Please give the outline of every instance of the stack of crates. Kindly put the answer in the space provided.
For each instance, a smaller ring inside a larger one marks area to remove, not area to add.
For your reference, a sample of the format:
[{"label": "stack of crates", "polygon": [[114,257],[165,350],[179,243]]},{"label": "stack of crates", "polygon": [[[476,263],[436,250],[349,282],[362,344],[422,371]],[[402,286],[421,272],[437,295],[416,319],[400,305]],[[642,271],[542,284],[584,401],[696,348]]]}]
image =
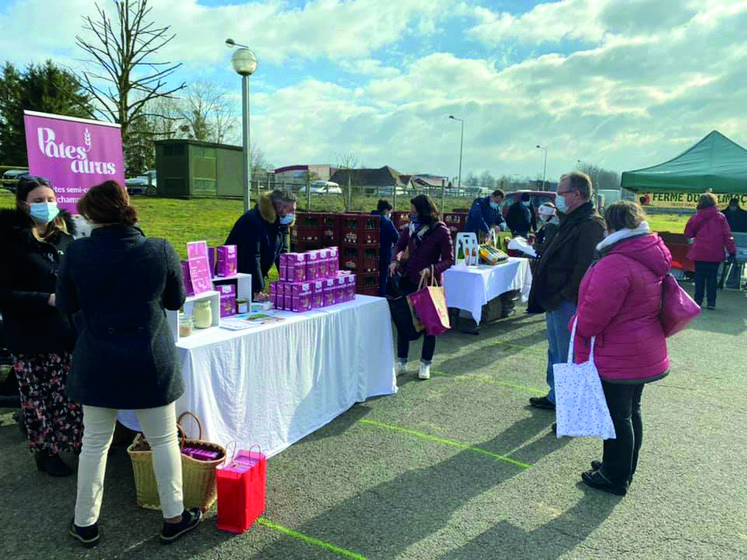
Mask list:
[{"label": "stack of crates", "polygon": [[327,214],[316,212],[306,212],[302,213],[297,213],[295,223],[291,228],[290,234],[291,240],[291,247],[294,252],[304,252],[317,249],[324,248],[324,219]]},{"label": "stack of crates", "polygon": [[457,233],[464,231],[468,214],[467,212],[445,212],[443,215],[443,220],[450,232],[452,238],[452,242],[455,243]]},{"label": "stack of crates", "polygon": [[375,215],[346,213],[340,216],[340,241],[339,245],[340,265],[340,270],[349,270],[357,275],[356,293],[370,295],[377,295],[379,286],[380,236],[380,217]]}]

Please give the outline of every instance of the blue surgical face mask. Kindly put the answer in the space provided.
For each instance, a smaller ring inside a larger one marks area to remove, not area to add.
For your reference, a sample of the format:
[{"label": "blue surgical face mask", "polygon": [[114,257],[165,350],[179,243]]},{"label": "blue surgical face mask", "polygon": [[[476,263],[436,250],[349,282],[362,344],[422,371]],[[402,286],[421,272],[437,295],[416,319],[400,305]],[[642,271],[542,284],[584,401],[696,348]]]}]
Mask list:
[{"label": "blue surgical face mask", "polygon": [[499,208],[500,204],[492,200],[490,200],[489,203],[490,207],[494,210],[496,210]]},{"label": "blue surgical face mask", "polygon": [[56,202],[37,202],[29,204],[30,210],[30,216],[39,223],[48,224],[54,220],[59,214],[59,209]]},{"label": "blue surgical face mask", "polygon": [[409,218],[410,216],[410,222],[416,224],[422,223],[421,222],[421,221],[418,213],[410,213]]},{"label": "blue surgical face mask", "polygon": [[522,201],[522,205],[525,207],[529,207],[530,205],[530,201]]},{"label": "blue surgical face mask", "polygon": [[281,216],[279,219],[279,223],[282,225],[290,225],[293,221],[295,217],[295,214],[291,213],[292,214],[286,214],[285,216]]},{"label": "blue surgical face mask", "polygon": [[556,197],[555,204],[557,208],[558,211],[565,214],[568,210],[568,207],[564,196],[558,196]]}]

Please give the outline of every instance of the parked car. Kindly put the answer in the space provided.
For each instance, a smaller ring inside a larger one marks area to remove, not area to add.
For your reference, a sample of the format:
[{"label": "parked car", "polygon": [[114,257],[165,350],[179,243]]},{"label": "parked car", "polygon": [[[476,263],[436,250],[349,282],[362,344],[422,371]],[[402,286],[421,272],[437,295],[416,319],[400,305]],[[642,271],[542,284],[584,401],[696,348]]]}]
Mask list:
[{"label": "parked car", "polygon": [[520,199],[522,195],[527,194],[531,195],[531,201],[536,212],[540,205],[550,202],[555,204],[556,192],[542,191],[520,190],[506,193],[501,209],[504,218],[507,215],[509,207]]},{"label": "parked car", "polygon": [[156,171],[152,170],[147,170],[143,175],[125,180],[125,185],[129,194],[132,195],[155,195],[157,192],[157,184]]},{"label": "parked car", "polygon": [[[312,181],[308,187],[312,194],[342,194],[342,190],[338,184],[334,182],[328,181]],[[302,193],[307,193],[307,187],[304,186],[300,191]]]},{"label": "parked car", "polygon": [[11,192],[15,193],[16,189],[16,185],[21,178],[30,176],[29,170],[25,169],[12,169],[5,171],[2,176],[2,186]]}]

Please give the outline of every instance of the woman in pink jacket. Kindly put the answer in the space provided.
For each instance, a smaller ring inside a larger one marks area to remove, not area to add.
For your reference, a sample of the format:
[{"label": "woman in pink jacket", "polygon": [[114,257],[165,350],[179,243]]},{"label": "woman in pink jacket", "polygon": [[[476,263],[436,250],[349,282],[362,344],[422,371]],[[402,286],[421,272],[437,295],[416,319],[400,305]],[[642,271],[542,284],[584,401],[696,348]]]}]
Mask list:
[{"label": "woman in pink jacket", "polygon": [[725,256],[725,249],[729,252],[731,260],[735,258],[736,249],[729,225],[724,215],[718,210],[716,196],[710,193],[704,193],[700,198],[697,208],[697,213],[689,219],[685,229],[685,235],[695,241],[688,252],[688,256],[695,264],[695,291],[694,298],[697,304],[702,306],[704,291],[707,291],[707,308],[711,310],[715,309],[717,289],[717,275],[719,267]]},{"label": "woman in pink jacket", "polygon": [[582,473],[582,480],[589,486],[618,495],[625,495],[637,465],[643,430],[640,404],[644,384],[667,376],[669,360],[665,337],[659,317],[661,304],[663,279],[671,267],[671,255],[661,239],[650,231],[642,208],[636,202],[620,201],[610,205],[604,213],[609,235],[597,246],[600,258],[587,272],[580,285],[575,346],[576,363],[588,361],[591,337],[596,337],[594,360],[601,379],[604,392],[617,437],[603,441],[603,461],[592,461],[592,470]]}]

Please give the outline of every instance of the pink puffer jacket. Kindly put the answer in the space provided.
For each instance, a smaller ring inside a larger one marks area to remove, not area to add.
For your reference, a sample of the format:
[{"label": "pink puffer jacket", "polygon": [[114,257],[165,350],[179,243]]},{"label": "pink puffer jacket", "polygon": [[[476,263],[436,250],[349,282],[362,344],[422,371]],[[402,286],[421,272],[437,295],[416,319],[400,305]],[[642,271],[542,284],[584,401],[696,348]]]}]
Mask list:
[{"label": "pink puffer jacket", "polygon": [[694,238],[694,242],[688,252],[688,256],[692,261],[721,262],[725,259],[724,248],[731,254],[736,252],[735,243],[728,223],[724,215],[715,207],[709,207],[699,211],[689,219],[684,232],[688,238]]},{"label": "pink puffer jacket", "polygon": [[596,336],[595,361],[600,377],[608,382],[639,383],[658,379],[668,374],[669,360],[665,338],[659,318],[663,279],[670,269],[672,260],[668,249],[656,234],[649,234],[620,241],[605,250],[601,259],[589,269],[580,285],[577,334],[575,344],[575,363],[582,363],[588,360],[591,336]]}]

